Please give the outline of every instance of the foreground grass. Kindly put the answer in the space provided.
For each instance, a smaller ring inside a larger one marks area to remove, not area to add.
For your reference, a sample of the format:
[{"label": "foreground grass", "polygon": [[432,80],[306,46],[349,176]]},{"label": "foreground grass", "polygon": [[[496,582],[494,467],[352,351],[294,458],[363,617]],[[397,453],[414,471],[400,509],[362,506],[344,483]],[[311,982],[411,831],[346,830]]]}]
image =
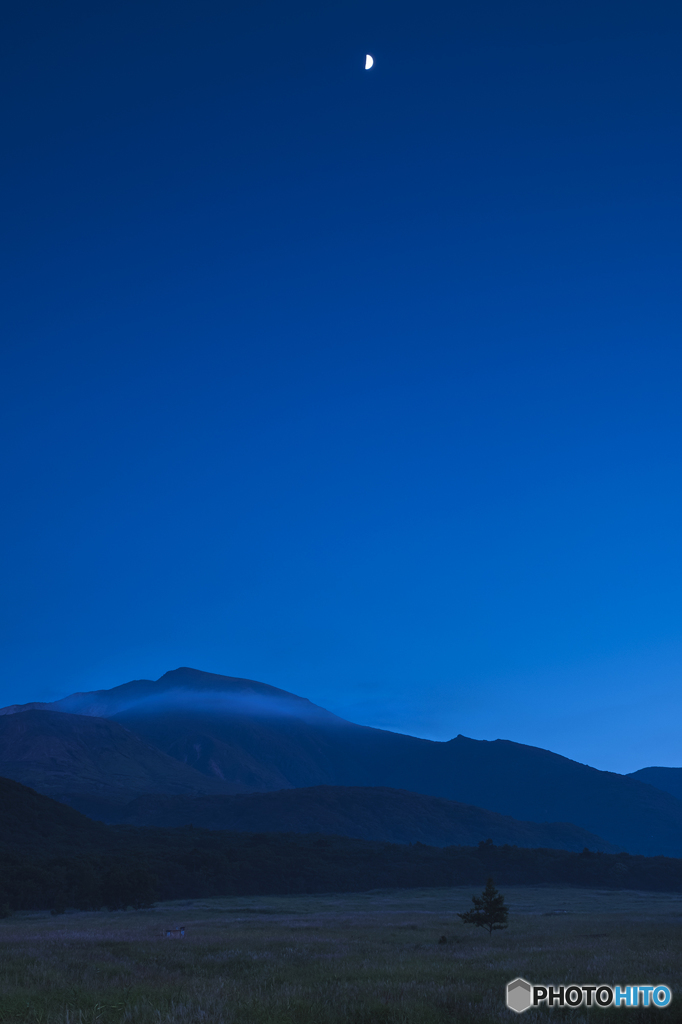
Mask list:
[{"label": "foreground grass", "polygon": [[[512,909],[509,929],[491,936],[462,924],[455,914],[468,906],[472,889],[411,890],[330,896],[187,901],[136,913],[80,913],[57,917],[26,913],[0,922],[0,1024],[343,1024],[468,1024],[553,1017],[572,1022],[682,1022],[682,897],[677,895],[609,892],[531,887],[505,890]],[[674,989],[673,1003],[666,1009],[533,1010],[519,1019],[504,1006],[505,983],[519,974],[536,983],[666,983]],[[166,926],[186,925],[185,940],[165,939]],[[444,933],[448,944],[437,942]]]}]

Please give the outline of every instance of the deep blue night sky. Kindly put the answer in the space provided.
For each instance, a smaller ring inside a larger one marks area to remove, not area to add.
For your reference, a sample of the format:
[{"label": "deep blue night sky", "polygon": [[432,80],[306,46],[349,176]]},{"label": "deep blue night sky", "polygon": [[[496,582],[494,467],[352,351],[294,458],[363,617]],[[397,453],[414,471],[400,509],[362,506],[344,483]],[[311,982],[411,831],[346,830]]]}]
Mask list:
[{"label": "deep blue night sky", "polygon": [[676,2],[425,0],[420,3],[199,0],[42,4],[16,6],[2,33],[2,349],[0,366],[2,578],[2,703],[43,699],[161,674],[180,665],[259,679],[300,694],[356,721],[443,740],[457,734],[535,743],[599,767],[627,772],[651,764],[681,765],[682,661],[682,258],[682,10]]}]

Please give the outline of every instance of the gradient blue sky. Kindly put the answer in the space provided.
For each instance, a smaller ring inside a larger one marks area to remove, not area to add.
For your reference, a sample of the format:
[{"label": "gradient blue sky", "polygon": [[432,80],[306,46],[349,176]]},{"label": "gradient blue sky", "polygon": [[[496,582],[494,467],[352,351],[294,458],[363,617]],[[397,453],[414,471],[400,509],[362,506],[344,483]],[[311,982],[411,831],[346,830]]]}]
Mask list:
[{"label": "gradient blue sky", "polygon": [[458,734],[535,743],[602,768],[628,772],[649,764],[682,765],[682,477],[682,286],[682,9],[677,2],[488,2],[284,2],[192,0],[41,4],[28,0],[10,12],[0,39],[2,94],[2,345],[0,369],[2,574],[1,703],[46,699],[159,674],[180,665],[256,678],[298,693],[359,722],[442,739]]}]

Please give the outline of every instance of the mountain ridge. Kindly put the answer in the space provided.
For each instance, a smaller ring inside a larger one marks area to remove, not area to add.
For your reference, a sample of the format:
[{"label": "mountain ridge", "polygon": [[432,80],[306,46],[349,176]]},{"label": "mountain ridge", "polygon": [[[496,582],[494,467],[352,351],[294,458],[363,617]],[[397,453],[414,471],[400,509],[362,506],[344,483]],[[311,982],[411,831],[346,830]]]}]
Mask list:
[{"label": "mountain ridge", "polygon": [[450,800],[528,822],[569,822],[632,854],[682,856],[682,801],[638,778],[601,771],[545,749],[503,740],[485,741],[459,736],[442,743],[350,723],[298,696],[259,682],[183,668],[165,673],[158,681],[139,680],[108,690],[70,695],[50,705],[50,712],[5,709],[0,726],[14,716],[32,714],[68,715],[67,708],[107,710],[105,721],[120,725],[144,744],[196,773],[191,778],[203,777],[202,786],[233,787],[232,792],[258,792],[319,786],[390,788]]},{"label": "mountain ridge", "polygon": [[75,692],[53,702],[31,702],[23,705],[15,704],[0,708],[0,716],[13,714],[29,710],[51,710],[94,717],[108,718],[169,693],[201,690],[208,692],[228,693],[235,698],[250,696],[276,701],[321,713],[331,718],[338,718],[304,698],[268,684],[246,678],[225,676],[184,667],[165,672],[158,680],[138,679],[107,689]]},{"label": "mountain ridge", "polygon": [[0,774],[87,813],[95,807],[124,805],[141,792],[157,793],[198,794],[240,792],[237,788],[207,777],[149,745],[119,724],[111,720],[44,710],[29,710],[0,718]]},{"label": "mountain ridge", "polygon": [[629,777],[637,779],[672,795],[678,799],[682,800],[682,767],[669,767],[651,766],[629,774]]},{"label": "mountain ridge", "polygon": [[490,839],[497,845],[580,851],[587,848],[608,853],[619,852],[618,848],[586,830],[561,822],[525,822],[452,801],[383,787],[349,787],[320,786],[235,796],[141,796],[132,801],[113,821],[123,824],[169,828],[192,826],[196,828],[223,831],[342,835],[354,838],[404,844],[417,842],[435,847],[472,846]]}]

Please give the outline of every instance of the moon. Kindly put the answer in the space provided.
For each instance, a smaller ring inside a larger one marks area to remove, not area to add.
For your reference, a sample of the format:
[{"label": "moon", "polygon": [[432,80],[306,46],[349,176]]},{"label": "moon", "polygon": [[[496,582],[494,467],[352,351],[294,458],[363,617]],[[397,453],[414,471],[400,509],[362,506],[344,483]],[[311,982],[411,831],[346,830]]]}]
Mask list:
[{"label": "moon", "polygon": [[372,56],[368,54],[366,55],[365,64],[365,70],[369,70],[373,66],[374,62],[374,60]]}]

